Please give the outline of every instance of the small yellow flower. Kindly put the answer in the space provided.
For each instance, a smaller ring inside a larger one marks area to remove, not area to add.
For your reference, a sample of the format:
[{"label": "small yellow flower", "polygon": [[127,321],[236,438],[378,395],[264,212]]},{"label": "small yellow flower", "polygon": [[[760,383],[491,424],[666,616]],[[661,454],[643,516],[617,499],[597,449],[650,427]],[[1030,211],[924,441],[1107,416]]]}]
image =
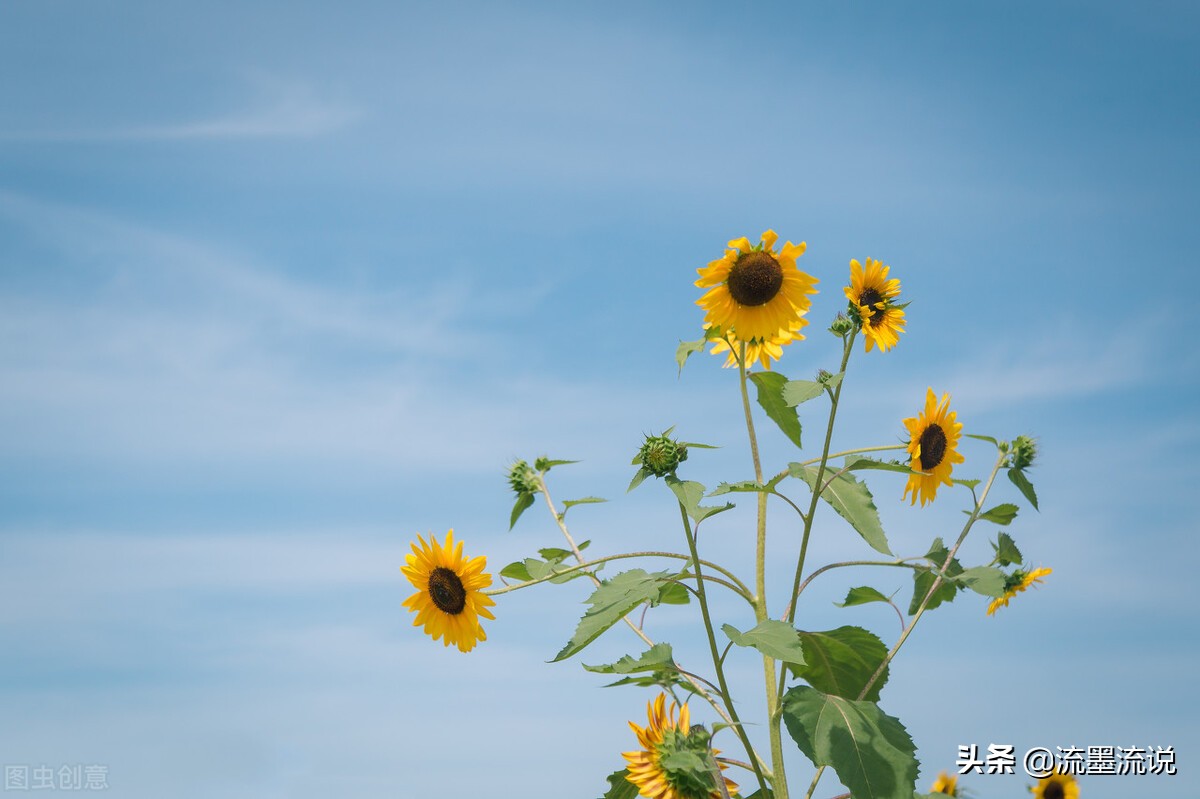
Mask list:
[{"label": "small yellow flower", "polygon": [[957,785],[957,775],[948,775],[946,771],[941,771],[930,789],[930,793],[940,793],[948,796],[955,797],[959,796]]},{"label": "small yellow flower", "polygon": [[[720,750],[709,750],[707,731],[699,733],[691,730],[689,710],[686,704],[678,709],[679,715],[676,721],[677,704],[672,703],[668,712],[665,706],[666,694],[660,694],[655,700],[647,705],[648,723],[645,729],[629,721],[642,750],[622,753],[627,762],[627,780],[637,787],[640,795],[649,799],[717,799],[721,795],[719,789],[703,787],[697,784],[695,775],[678,773],[662,763],[665,755],[681,750],[709,752],[714,759]],[[722,777],[729,795],[736,794],[738,786],[727,778]],[[717,763],[721,771],[727,767],[724,763]],[[704,781],[710,786],[714,783],[711,777]]]},{"label": "small yellow flower", "polygon": [[491,575],[482,571],[486,566],[486,557],[464,558],[462,542],[455,543],[450,529],[442,546],[431,534],[429,545],[419,536],[401,571],[418,591],[403,602],[404,607],[415,612],[414,626],[421,626],[434,640],[443,639],[444,646],[457,645],[461,652],[468,652],[480,641],[487,640],[479,618],[495,619],[487,608],[496,602],[481,592],[492,584]]},{"label": "small yellow flower", "polygon": [[1036,799],[1078,799],[1079,795],[1078,784],[1073,775],[1057,771],[1040,779],[1037,785],[1030,789]]},{"label": "small yellow flower", "polygon": [[901,499],[912,493],[911,504],[915,504],[919,498],[922,506],[935,499],[939,484],[952,485],[951,473],[954,464],[964,462],[964,457],[956,450],[961,435],[962,425],[956,421],[956,412],[949,410],[950,394],[944,393],[939,403],[933,390],[928,388],[924,411],[917,417],[904,419],[904,423],[910,435],[907,449],[910,455],[910,468],[919,473],[910,476]]},{"label": "small yellow flower", "polygon": [[1030,572],[1016,571],[1007,578],[1003,596],[993,599],[989,604],[986,615],[993,615],[1000,607],[1007,607],[1011,599],[1031,587],[1041,584],[1042,578],[1052,573],[1052,568],[1038,568]]},{"label": "small yellow flower", "polygon": [[900,280],[888,277],[890,267],[868,257],[865,268],[856,260],[850,260],[851,282],[843,291],[860,320],[865,339],[865,351],[869,352],[877,343],[881,351],[886,352],[898,343],[899,334],[905,331],[904,309],[895,307],[895,301],[900,292]]},{"label": "small yellow flower", "polygon": [[810,294],[815,294],[817,279],[797,268],[796,261],[806,250],[805,242],[795,246],[788,240],[778,252],[773,248],[779,236],[773,231],[763,232],[759,245],[753,245],[744,237],[730,241],[724,256],[697,270],[700,277],[695,286],[709,289],[697,302],[706,312],[705,320],[708,325],[720,325],[724,331],[748,343],[768,342],[784,331],[792,333],[788,341],[803,337],[796,332],[807,322],[802,319],[811,306]]}]

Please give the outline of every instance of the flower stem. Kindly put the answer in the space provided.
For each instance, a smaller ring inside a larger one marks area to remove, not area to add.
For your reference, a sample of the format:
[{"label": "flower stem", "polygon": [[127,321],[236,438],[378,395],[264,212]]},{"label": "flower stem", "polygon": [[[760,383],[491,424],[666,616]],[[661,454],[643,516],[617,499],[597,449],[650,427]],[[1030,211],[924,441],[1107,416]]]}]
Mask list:
[{"label": "flower stem", "polygon": [[[763,661],[768,717],[768,727],[774,778],[773,785],[775,799],[788,799],[788,794],[781,736],[781,705],[776,696],[777,690],[774,659],[764,653]],[[757,492],[755,617],[758,624],[768,619],[765,577],[766,522],[767,498],[766,492]],[[746,362],[747,344],[743,342],[740,349],[739,368],[739,385],[756,481],[762,485],[763,479],[761,463],[748,392]]]},{"label": "flower stem", "polygon": [[[697,584],[697,594],[714,668],[720,688],[720,693],[723,698],[735,729],[753,765],[755,774],[764,795],[767,795],[767,786],[758,758],[740,721],[728,686],[723,667],[722,658],[717,646],[702,575],[699,566],[699,557],[697,545],[686,510],[682,503],[678,503],[688,545],[693,559]],[[778,774],[778,765],[774,773]]]}]

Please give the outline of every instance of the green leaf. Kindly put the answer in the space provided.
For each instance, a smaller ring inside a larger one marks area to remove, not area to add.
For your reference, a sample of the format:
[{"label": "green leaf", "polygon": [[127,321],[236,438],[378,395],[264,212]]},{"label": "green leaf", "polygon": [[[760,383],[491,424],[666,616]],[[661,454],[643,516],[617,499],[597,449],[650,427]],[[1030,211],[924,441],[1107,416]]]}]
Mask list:
[{"label": "green leaf", "polygon": [[775,372],[757,372],[748,375],[757,387],[757,400],[768,416],[778,425],[781,430],[797,447],[801,447],[801,426],[797,412],[783,400],[783,387],[787,382],[787,378]]},{"label": "green leaf", "polygon": [[521,493],[518,496],[511,513],[510,520],[510,532],[519,518],[525,510],[532,506],[534,502],[534,495],[531,493]]},{"label": "green leaf", "polygon": [[789,731],[798,746],[816,766],[831,766],[855,799],[912,799],[919,765],[912,740],[899,720],[886,714],[873,702],[852,700],[823,693],[807,686],[795,686],[784,697],[783,717]]},{"label": "green leaf", "polygon": [[998,597],[1004,595],[1005,575],[999,568],[980,566],[966,569],[954,579],[958,582],[983,595],[993,597]]},{"label": "green leaf", "polygon": [[703,350],[707,342],[707,338],[703,338],[693,341],[680,341],[676,351],[675,357],[680,376],[687,359],[693,354]]},{"label": "green leaf", "polygon": [[973,490],[975,488],[980,484],[981,480],[977,479],[952,479],[952,484],[963,486]]},{"label": "green leaf", "polygon": [[688,590],[683,584],[676,582],[666,582],[662,586],[656,598],[650,602],[652,606],[656,606],[660,604],[684,605],[690,603],[691,595]]},{"label": "green leaf", "polygon": [[999,448],[999,443],[997,439],[988,436],[973,434],[966,434],[965,433],[966,437],[991,443]]},{"label": "green leaf", "polygon": [[662,581],[670,576],[669,572],[648,573],[641,569],[633,569],[619,574],[601,584],[586,601],[591,607],[581,619],[574,634],[570,640],[551,662],[561,661],[579,652],[636,607],[657,597]]},{"label": "green leaf", "polygon": [[909,475],[916,474],[910,467],[896,461],[884,461],[867,457],[857,456],[855,457],[847,457],[844,462],[844,468],[850,471],[869,469],[890,471]]},{"label": "green leaf", "polygon": [[619,659],[616,663],[591,666],[584,664],[584,669],[594,673],[611,674],[629,674],[666,669],[677,669],[673,656],[671,645],[667,643],[657,643],[636,659],[627,655]]},{"label": "green leaf", "polygon": [[634,475],[627,489],[627,493],[628,493],[641,484],[646,478],[650,477],[653,473],[643,467]]},{"label": "green leaf", "polygon": [[[936,576],[931,571],[921,570],[914,572],[914,592],[908,611],[909,616],[916,614],[922,602],[936,580]],[[956,597],[959,586],[951,580],[943,580],[936,591],[930,599],[927,610],[932,610],[944,603],[952,601]],[[952,569],[957,564],[956,560],[951,563]]]},{"label": "green leaf", "polygon": [[1037,496],[1032,484],[1022,470],[1016,469],[1008,469],[1008,476],[1010,480],[1021,492],[1026,499],[1033,506],[1035,510],[1039,510]]},{"label": "green leaf", "polygon": [[668,475],[663,478],[683,506],[688,515],[694,522],[698,523],[709,516],[728,510],[734,507],[733,503],[728,503],[722,506],[700,506],[700,500],[704,497],[706,490],[702,484],[694,481],[683,481],[672,475]]},{"label": "green leaf", "polygon": [[784,404],[790,407],[794,407],[825,393],[826,385],[820,382],[796,380],[784,384],[782,390],[782,397]]},{"label": "green leaf", "polygon": [[500,575],[504,577],[522,582],[529,581],[533,579],[523,561],[519,561],[508,564],[501,570]]},{"label": "green leaf", "polygon": [[847,594],[845,601],[841,603],[833,603],[839,607],[847,607],[875,602],[890,602],[890,598],[884,595],[875,588],[868,586],[852,587]]},{"label": "green leaf", "polygon": [[1019,565],[1023,564],[1023,557],[1020,551],[1015,544],[1014,540],[1006,533],[1000,532],[998,535],[998,542],[992,545],[996,552],[997,561],[1000,566]]},{"label": "green leaf", "polygon": [[627,769],[623,769],[610,775],[607,780],[610,786],[600,799],[638,799],[639,794],[638,789],[634,784],[628,781],[627,777],[629,773]]},{"label": "green leaf", "polygon": [[541,472],[547,472],[556,466],[573,464],[579,462],[574,460],[552,460],[545,456],[535,459],[535,468]]},{"label": "green leaf", "polygon": [[550,547],[537,550],[539,554],[545,560],[554,563],[559,563],[573,554],[570,550]]},{"label": "green leaf", "polygon": [[727,623],[721,628],[734,644],[745,647],[753,647],[763,654],[796,667],[801,667],[805,662],[804,650],[796,629],[786,622],[768,619],[761,622],[751,629],[743,633]]},{"label": "green leaf", "polygon": [[[796,673],[820,691],[845,698],[856,700],[887,655],[888,648],[876,635],[860,627],[844,626],[833,630],[818,632],[799,632],[808,663]],[[864,698],[873,701],[877,701],[888,676],[886,667]]]},{"label": "green leaf", "polygon": [[570,508],[577,505],[603,503],[608,501],[606,499],[590,496],[574,500],[567,500],[563,502],[563,509],[558,515],[560,520],[564,519],[567,512]]},{"label": "green leaf", "polygon": [[1005,503],[998,505],[982,514],[978,518],[982,520],[993,522],[1002,525],[1009,525],[1017,515],[1019,509],[1016,505],[1009,503]]},{"label": "green leaf", "polygon": [[[591,573],[587,570],[572,566],[565,565],[558,561],[547,561],[530,558],[524,561],[524,566],[533,579],[543,579],[548,578],[553,583],[564,583]],[[598,569],[602,567],[592,567]],[[556,577],[551,575],[561,575]]]},{"label": "green leaf", "polygon": [[748,796],[744,797],[744,799],[774,799],[774,794],[769,789],[764,793],[763,789],[760,789],[756,791]]},{"label": "green leaf", "polygon": [[[848,522],[872,548],[884,554],[891,554],[873,499],[866,485],[849,473],[842,473],[837,476],[822,493],[822,499],[826,500],[834,510]],[[817,467],[791,463],[788,471],[794,476],[804,480],[812,490],[816,490]],[[828,468],[821,481],[828,482],[830,475]]]},{"label": "green leaf", "polygon": [[708,496],[715,496],[737,492],[770,492],[771,488],[756,481],[743,481],[736,483],[731,483],[721,482]]}]

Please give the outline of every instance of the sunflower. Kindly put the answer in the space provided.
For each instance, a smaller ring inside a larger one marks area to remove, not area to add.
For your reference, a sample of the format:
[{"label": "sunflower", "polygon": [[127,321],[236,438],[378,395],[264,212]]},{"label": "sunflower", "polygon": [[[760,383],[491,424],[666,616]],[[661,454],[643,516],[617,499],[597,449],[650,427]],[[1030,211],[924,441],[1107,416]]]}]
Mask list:
[{"label": "sunflower", "polygon": [[851,307],[851,314],[859,318],[865,337],[865,349],[868,353],[877,344],[883,353],[898,343],[899,334],[905,331],[904,309],[895,306],[894,302],[900,292],[900,281],[894,278],[888,279],[890,267],[868,257],[865,270],[857,260],[850,260],[851,284],[843,289]]},{"label": "sunflower", "polygon": [[496,603],[481,591],[492,584],[491,575],[482,571],[486,566],[486,557],[464,558],[462,542],[455,543],[450,529],[442,546],[431,534],[429,545],[418,535],[419,545],[414,543],[401,571],[418,591],[402,603],[405,607],[415,612],[414,626],[421,626],[434,640],[443,639],[444,646],[457,645],[462,653],[472,650],[477,642],[487,640],[479,618],[495,619],[487,608]]},{"label": "sunflower", "polygon": [[[666,694],[661,694],[647,706],[648,724],[644,729],[629,721],[641,745],[642,750],[622,753],[628,764],[627,780],[637,787],[640,795],[652,799],[714,799],[721,796],[719,788],[715,786],[711,772],[673,767],[663,762],[667,755],[685,752],[708,759],[710,755],[713,759],[720,751],[709,749],[709,735],[703,727],[692,730],[688,706],[682,706],[676,721],[677,704],[673,703],[668,711],[665,707]],[[737,793],[737,784],[721,776],[730,795]],[[668,758],[681,764],[696,758]],[[719,763],[719,769],[724,770],[726,765]]]},{"label": "sunflower", "polygon": [[808,295],[816,293],[817,279],[796,268],[796,261],[806,250],[805,242],[795,246],[788,240],[778,252],[773,247],[779,237],[773,230],[763,232],[759,245],[753,245],[744,237],[730,241],[725,256],[698,270],[700,277],[694,285],[709,289],[696,303],[706,310],[705,320],[710,325],[716,324],[748,343],[770,340],[782,331],[795,331],[801,326],[798,322],[812,304]]},{"label": "sunflower", "polygon": [[1079,789],[1078,784],[1073,775],[1056,771],[1040,779],[1037,785],[1030,789],[1036,799],[1079,799]]},{"label": "sunflower", "polygon": [[[794,341],[805,338],[798,331],[807,324],[807,320],[798,319],[799,324],[792,330],[779,330],[776,335],[763,339],[754,339],[747,342],[746,357],[747,367],[757,361],[764,369],[770,370],[772,360],[779,360],[782,356],[782,347]],[[724,368],[736,367],[738,354],[742,342],[730,332],[726,337],[714,339],[711,354],[728,353]]]},{"label": "sunflower", "polygon": [[927,391],[925,410],[917,417],[904,419],[904,423],[911,435],[907,448],[911,458],[909,467],[920,474],[911,474],[905,487],[902,499],[912,492],[912,504],[916,503],[919,497],[922,506],[934,500],[940,484],[952,485],[951,473],[954,464],[963,462],[964,458],[956,449],[961,433],[962,425],[956,421],[956,413],[949,410],[950,394],[943,394],[940,403],[930,387]]},{"label": "sunflower", "polygon": [[948,796],[955,797],[959,796],[957,785],[957,775],[952,776],[943,771],[941,771],[930,789],[930,793],[940,793]]},{"label": "sunflower", "polygon": [[1003,596],[993,599],[989,604],[986,615],[993,615],[1000,607],[1007,607],[1011,599],[1028,589],[1042,583],[1042,578],[1052,573],[1052,568],[1038,568],[1030,572],[1016,571],[1006,579],[1005,588]]}]

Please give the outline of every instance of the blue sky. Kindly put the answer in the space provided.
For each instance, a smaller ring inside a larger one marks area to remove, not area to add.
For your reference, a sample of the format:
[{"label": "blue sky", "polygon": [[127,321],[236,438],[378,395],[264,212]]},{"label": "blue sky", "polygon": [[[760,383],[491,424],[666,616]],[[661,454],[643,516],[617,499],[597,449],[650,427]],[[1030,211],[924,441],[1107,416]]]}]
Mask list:
[{"label": "blue sky", "polygon": [[[751,477],[733,374],[703,355],[676,378],[673,348],[700,328],[693,275],[731,238],[768,229],[809,245],[800,265],[821,280],[808,335],[777,367],[792,378],[835,366],[834,340],[821,331],[840,307],[849,258],[881,257],[903,282],[910,328],[893,353],[855,354],[835,446],[896,442],[930,386],[949,393],[969,433],[1039,436],[1041,514],[1024,510],[1011,531],[1031,561],[1055,567],[1045,586],[991,619],[972,596],[927,616],[897,661],[882,704],[906,723],[920,747],[923,785],[967,744],[1175,746],[1179,777],[1086,777],[1083,797],[1191,796],[1197,753],[1194,489],[1198,359],[1187,332],[1198,201],[1198,12],[1190,4],[606,4],[602,11],[547,4],[89,3],[0,3],[0,673],[0,763],[107,765],[114,797],[598,796],[649,695],[610,688],[574,663],[546,664],[570,634],[587,591],[577,582],[502,597],[486,643],[465,657],[412,629],[398,568],[416,532],[455,530],[495,568],[558,541],[550,519],[531,511],[510,534],[504,468],[513,459],[546,453],[583,462],[552,474],[558,499],[595,493],[615,501],[571,512],[596,552],[680,545],[671,499],[656,485],[623,495],[640,435],[676,424],[681,436],[723,446],[688,463],[705,483]],[[954,526],[965,497],[949,495],[923,510],[899,505],[900,483],[881,473],[870,480],[895,550],[917,553]],[[891,641],[897,624],[885,608],[832,608],[847,583],[833,579],[808,593],[810,627],[864,624]],[[830,514],[810,556],[820,562],[869,552]],[[688,609],[651,614],[648,629],[700,663],[704,653],[683,641]],[[744,564],[745,515],[713,520],[712,549]],[[978,777],[967,783],[980,799],[1022,795],[1023,778]],[[637,649],[619,629],[581,659],[594,664]],[[794,546],[781,508],[775,583],[786,580]],[[991,456],[970,444],[964,471],[982,474]],[[862,572],[853,580],[898,590],[899,578]],[[777,467],[796,455],[777,440],[765,452]],[[757,679],[757,665],[747,657],[735,673]],[[986,561],[983,535],[967,548]]]}]

